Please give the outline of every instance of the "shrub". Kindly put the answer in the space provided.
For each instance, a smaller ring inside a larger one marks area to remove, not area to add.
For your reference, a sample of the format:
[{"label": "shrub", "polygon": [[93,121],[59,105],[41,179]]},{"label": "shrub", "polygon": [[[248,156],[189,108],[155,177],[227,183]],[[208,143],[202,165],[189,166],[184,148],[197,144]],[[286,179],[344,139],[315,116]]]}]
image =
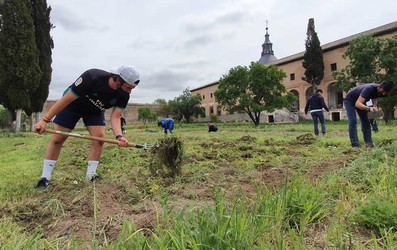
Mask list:
[{"label": "shrub", "polygon": [[374,231],[379,236],[383,229],[389,230],[389,229],[395,232],[397,231],[397,204],[385,198],[375,197],[364,203],[356,209],[352,219],[359,225]]},{"label": "shrub", "polygon": [[286,222],[293,228],[300,228],[305,225],[309,223],[314,223],[324,217],[328,214],[328,209],[327,205],[326,194],[324,190],[318,185],[312,184],[307,182],[303,177],[299,176],[295,176],[284,190],[280,193],[284,195],[285,217]]},{"label": "shrub", "polygon": [[215,114],[210,114],[210,121],[213,122],[218,122],[219,120],[218,121],[218,116]]}]

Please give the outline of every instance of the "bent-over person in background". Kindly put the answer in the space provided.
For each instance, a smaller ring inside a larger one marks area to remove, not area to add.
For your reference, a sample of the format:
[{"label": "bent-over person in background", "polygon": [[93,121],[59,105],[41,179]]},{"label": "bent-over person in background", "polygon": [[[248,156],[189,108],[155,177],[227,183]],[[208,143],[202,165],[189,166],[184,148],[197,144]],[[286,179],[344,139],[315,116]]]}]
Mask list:
[{"label": "bent-over person in background", "polygon": [[[368,117],[368,112],[372,112],[377,111],[376,103],[375,99],[380,98],[386,97],[393,89],[395,85],[393,81],[384,81],[380,84],[374,83],[367,83],[359,85],[349,91],[345,98],[344,103],[349,123],[348,125],[350,142],[352,147],[359,147],[360,145],[357,133],[357,113],[361,122],[361,128],[366,146],[370,147],[374,147],[372,139],[371,128],[370,121]],[[372,107],[367,106],[365,103],[372,99],[374,106]]]},{"label": "bent-over person in background", "polygon": [[208,124],[208,132],[217,132],[218,130],[217,126],[216,125],[212,123],[208,123],[207,126]]},{"label": "bent-over person in background", "polygon": [[160,119],[162,120],[158,122],[158,126],[161,126],[164,130],[165,135],[167,135],[168,132],[170,132],[170,134],[173,134],[174,126],[174,120],[171,118],[162,118],[164,119]]}]

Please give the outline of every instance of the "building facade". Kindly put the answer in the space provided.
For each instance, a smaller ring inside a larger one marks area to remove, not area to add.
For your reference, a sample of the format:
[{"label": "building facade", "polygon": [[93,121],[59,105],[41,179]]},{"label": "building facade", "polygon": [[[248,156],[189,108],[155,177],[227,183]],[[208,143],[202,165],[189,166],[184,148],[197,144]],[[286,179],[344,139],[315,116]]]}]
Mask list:
[{"label": "building facade", "polygon": [[[346,93],[344,93],[335,87],[335,81],[332,76],[333,71],[339,71],[350,63],[342,57],[351,41],[361,36],[369,35],[380,38],[388,38],[397,35],[397,21],[369,30],[329,43],[322,45],[324,65],[324,77],[318,88],[322,90],[325,101],[331,110],[330,116],[326,115],[329,120],[336,120],[347,119],[343,106],[343,98]],[[299,98],[291,107],[290,111],[278,111],[271,113],[263,114],[261,118],[261,122],[283,122],[296,121],[302,118],[307,99],[313,92],[310,84],[302,80],[305,70],[303,66],[303,61],[304,51],[284,58],[278,59],[273,56],[272,44],[269,39],[268,28],[266,27],[265,43],[261,46],[263,47],[261,57],[258,62],[268,65],[276,65],[285,72],[287,77],[282,81],[287,90]],[[200,95],[202,98],[202,105],[205,109],[206,118],[197,118],[197,120],[210,120],[211,116],[216,115],[220,120],[229,121],[239,121],[250,120],[246,114],[239,114],[229,115],[219,106],[214,97],[214,93],[218,87],[218,81],[191,90],[192,95]]]}]

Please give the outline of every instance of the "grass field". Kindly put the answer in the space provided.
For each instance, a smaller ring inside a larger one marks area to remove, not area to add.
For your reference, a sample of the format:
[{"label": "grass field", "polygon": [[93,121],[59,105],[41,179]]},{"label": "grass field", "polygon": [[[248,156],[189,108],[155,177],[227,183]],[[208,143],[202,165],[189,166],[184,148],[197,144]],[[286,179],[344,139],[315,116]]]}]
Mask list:
[{"label": "grass field", "polygon": [[[382,121],[378,122],[381,131],[372,135],[376,148],[350,148],[346,121],[327,122],[327,135],[318,137],[312,135],[312,122],[293,124],[263,124],[256,128],[250,123],[237,123],[217,124],[220,131],[208,134],[206,124],[176,124],[175,135],[183,141],[182,174],[175,178],[165,177],[151,169],[150,164],[152,157],[151,151],[133,148],[119,148],[112,144],[106,144],[98,172],[101,176],[100,180],[93,183],[85,181],[86,161],[90,141],[70,137],[64,147],[53,174],[50,189],[39,192],[34,188],[40,176],[45,149],[51,135],[47,134],[21,133],[15,134],[4,132],[0,134],[0,249],[397,249],[397,243],[397,127],[395,122],[386,126]],[[164,136],[154,123],[141,129],[136,125],[127,126],[127,138],[134,143],[155,143]]]}]

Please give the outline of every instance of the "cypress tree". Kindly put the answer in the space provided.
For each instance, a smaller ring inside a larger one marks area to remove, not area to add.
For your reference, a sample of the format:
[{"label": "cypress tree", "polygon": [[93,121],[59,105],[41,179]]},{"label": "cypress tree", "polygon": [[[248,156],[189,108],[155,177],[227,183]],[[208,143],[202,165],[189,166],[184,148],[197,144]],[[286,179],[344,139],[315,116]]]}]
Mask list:
[{"label": "cypress tree", "polygon": [[0,7],[1,22],[0,47],[0,98],[0,103],[10,110],[24,110],[30,108],[31,102],[31,94],[37,89],[41,73],[39,65],[39,52],[36,45],[34,24],[32,16],[32,6],[30,0],[3,0]]},{"label": "cypress tree", "polygon": [[306,50],[304,54],[303,65],[305,69],[303,80],[311,84],[313,89],[313,94],[316,88],[321,82],[324,76],[324,67],[323,54],[319,40],[316,32],[315,31],[314,19],[310,18],[308,23],[307,32],[307,39],[305,44]]},{"label": "cypress tree", "polygon": [[43,106],[48,96],[49,92],[49,86],[51,81],[52,69],[51,65],[52,63],[52,50],[54,46],[52,38],[50,32],[53,27],[50,20],[51,7],[47,6],[47,0],[31,0],[33,17],[35,30],[35,39],[37,47],[39,51],[39,66],[42,73],[39,82],[38,86],[34,91],[30,92],[31,100],[31,104],[30,108],[25,110],[25,111],[29,117],[32,112],[40,112],[43,110]]}]

